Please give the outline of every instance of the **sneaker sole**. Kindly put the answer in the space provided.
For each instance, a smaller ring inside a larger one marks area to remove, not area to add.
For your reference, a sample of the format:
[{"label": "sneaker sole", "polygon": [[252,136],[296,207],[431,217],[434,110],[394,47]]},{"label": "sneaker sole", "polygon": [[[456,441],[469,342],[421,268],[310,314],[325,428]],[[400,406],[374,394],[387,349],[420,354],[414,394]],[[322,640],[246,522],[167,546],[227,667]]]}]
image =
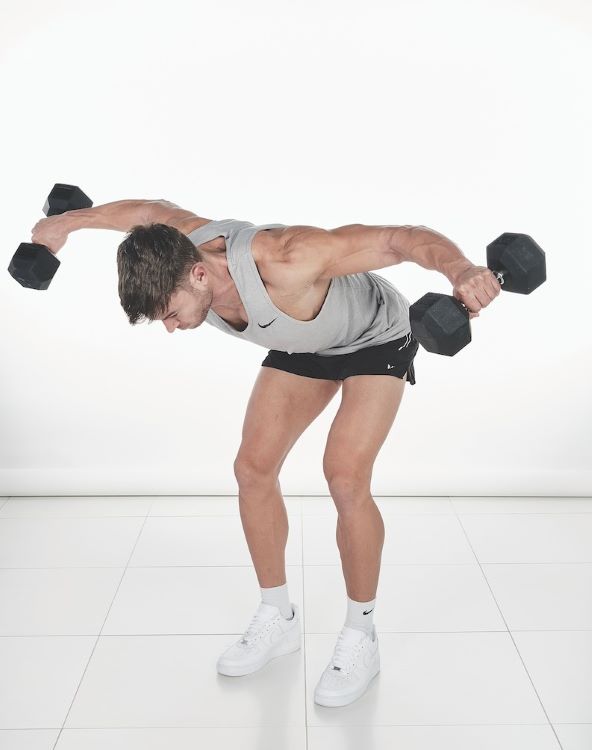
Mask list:
[{"label": "sneaker sole", "polygon": [[378,664],[365,684],[356,690],[355,693],[348,693],[347,695],[337,696],[318,694],[315,691],[314,701],[316,704],[328,707],[338,707],[348,705],[356,700],[364,694],[373,680],[380,671],[380,665]]},{"label": "sneaker sole", "polygon": [[273,659],[298,651],[301,648],[300,637],[297,643],[289,642],[285,643],[279,642],[276,648],[270,650],[262,662],[246,668],[238,666],[221,666],[217,665],[217,672],[225,676],[244,676],[260,670]]}]

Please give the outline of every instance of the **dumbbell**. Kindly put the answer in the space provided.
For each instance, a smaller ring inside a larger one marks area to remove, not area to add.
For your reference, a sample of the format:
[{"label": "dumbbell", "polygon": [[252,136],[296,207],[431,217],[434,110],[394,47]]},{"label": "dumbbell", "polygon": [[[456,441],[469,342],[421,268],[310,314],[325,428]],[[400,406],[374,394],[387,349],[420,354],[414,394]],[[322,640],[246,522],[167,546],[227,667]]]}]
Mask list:
[{"label": "dumbbell", "polygon": [[[459,300],[450,295],[427,293],[409,308],[411,331],[420,344],[428,351],[448,356],[452,356],[471,342],[471,333],[469,311]],[[546,270],[545,253],[531,237],[525,234],[513,233],[504,233],[487,246],[487,266],[496,276],[504,291],[529,294],[546,280]]]},{"label": "dumbbell", "polygon": [[[26,242],[20,244],[12,259],[8,268],[9,273],[24,287],[40,290],[47,289],[61,263],[46,245]],[[70,210],[93,207],[92,200],[85,195],[79,187],[65,184],[55,184],[50,193],[43,208],[43,212],[47,216],[58,215]]]}]

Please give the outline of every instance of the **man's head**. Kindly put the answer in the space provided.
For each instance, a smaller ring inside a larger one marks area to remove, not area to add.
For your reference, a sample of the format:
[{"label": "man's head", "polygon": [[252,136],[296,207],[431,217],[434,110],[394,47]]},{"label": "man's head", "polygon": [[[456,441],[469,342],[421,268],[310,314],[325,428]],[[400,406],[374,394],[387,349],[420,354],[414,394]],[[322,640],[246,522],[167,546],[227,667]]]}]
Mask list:
[{"label": "man's head", "polygon": [[161,224],[134,226],[117,249],[117,262],[119,279],[118,288],[121,304],[132,326],[146,319],[150,321],[162,320],[170,333],[177,328],[195,328],[205,320],[214,295],[208,284],[207,272],[203,257],[190,239],[172,226]]}]

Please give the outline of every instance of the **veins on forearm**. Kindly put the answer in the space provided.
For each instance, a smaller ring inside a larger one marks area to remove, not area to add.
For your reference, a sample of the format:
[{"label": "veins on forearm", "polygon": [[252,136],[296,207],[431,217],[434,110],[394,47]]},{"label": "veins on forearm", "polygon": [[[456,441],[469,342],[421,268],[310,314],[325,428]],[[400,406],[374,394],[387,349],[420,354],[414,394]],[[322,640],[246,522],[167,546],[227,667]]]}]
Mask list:
[{"label": "veins on forearm", "polygon": [[413,226],[407,228],[405,241],[401,243],[401,252],[405,259],[416,263],[429,270],[436,270],[444,275],[454,284],[457,277],[465,270],[473,265],[470,261],[453,242],[440,233],[423,226]]}]

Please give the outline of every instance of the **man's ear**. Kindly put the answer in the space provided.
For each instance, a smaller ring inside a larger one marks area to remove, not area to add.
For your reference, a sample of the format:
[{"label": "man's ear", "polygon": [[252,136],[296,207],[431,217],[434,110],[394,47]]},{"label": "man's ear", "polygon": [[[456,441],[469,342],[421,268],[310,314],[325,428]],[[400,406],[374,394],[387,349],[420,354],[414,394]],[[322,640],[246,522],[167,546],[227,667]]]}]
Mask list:
[{"label": "man's ear", "polygon": [[203,285],[207,278],[207,270],[204,263],[198,260],[192,267],[189,274],[189,284],[192,288],[196,287],[201,284]]}]

